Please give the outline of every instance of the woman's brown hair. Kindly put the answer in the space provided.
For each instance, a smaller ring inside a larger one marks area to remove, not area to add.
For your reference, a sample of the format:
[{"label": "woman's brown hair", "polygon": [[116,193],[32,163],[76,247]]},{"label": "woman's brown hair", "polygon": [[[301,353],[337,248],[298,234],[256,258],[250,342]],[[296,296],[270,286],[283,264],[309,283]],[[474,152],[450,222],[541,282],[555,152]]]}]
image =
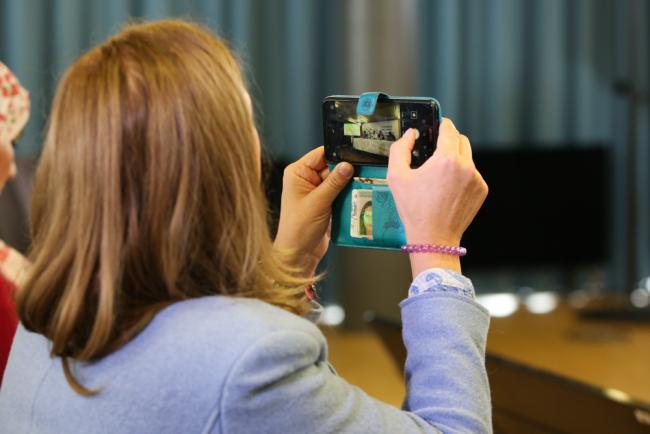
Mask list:
[{"label": "woman's brown hair", "polygon": [[78,393],[91,394],[74,377],[69,360],[88,361],[98,359],[120,348],[142,330],[159,310],[174,302],[195,297],[218,294],[258,298],[301,315],[308,309],[303,289],[309,282],[287,266],[280,253],[273,249],[267,219],[267,206],[259,176],[259,153],[253,119],[239,65],[226,45],[204,28],[185,21],[169,20],[131,25],[78,59],[65,73],[55,97],[33,195],[31,267],[22,290],[17,293],[17,309],[25,327],[52,340],[52,356],[61,356],[67,380]]}]

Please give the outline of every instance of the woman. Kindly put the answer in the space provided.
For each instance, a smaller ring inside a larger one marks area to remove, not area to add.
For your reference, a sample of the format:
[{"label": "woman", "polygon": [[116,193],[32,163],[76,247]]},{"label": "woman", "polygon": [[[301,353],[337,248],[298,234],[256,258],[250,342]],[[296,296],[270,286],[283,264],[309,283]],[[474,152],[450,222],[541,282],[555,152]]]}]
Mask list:
[{"label": "woman", "polygon": [[[0,61],[0,193],[8,180],[16,176],[17,170],[14,158],[14,144],[28,120],[30,111],[29,94],[20,84],[14,74]],[[18,320],[12,298],[16,286],[24,271],[26,264],[24,257],[0,240],[0,386]]]},{"label": "woman", "polygon": [[[490,432],[489,390],[484,367],[484,348],[489,317],[474,301],[470,282],[461,276],[458,256],[439,254],[411,254],[415,282],[402,306],[405,340],[409,353],[407,367],[408,394],[404,411],[376,401],[338,377],[327,362],[327,343],[316,326],[300,317],[311,310],[307,289],[314,281],[315,268],[327,250],[331,203],[353,174],[351,165],[342,163],[329,173],[320,147],[285,170],[279,230],[273,245],[270,239],[260,173],[260,149],[249,100],[238,65],[225,45],[201,27],[178,20],[130,26],[80,58],[65,74],[57,91],[35,186],[32,214],[33,246],[29,276],[16,298],[20,320],[0,398],[0,432],[222,433],[397,432]],[[470,144],[447,119],[442,123],[437,153],[417,171],[408,167],[416,133],[410,131],[391,148],[389,179],[410,243],[457,245],[488,191],[472,162]]]}]

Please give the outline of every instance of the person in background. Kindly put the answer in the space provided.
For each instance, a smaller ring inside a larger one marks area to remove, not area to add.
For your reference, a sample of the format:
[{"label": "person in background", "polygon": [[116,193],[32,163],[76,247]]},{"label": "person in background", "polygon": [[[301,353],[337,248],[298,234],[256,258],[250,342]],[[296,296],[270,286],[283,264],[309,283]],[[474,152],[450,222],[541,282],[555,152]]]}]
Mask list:
[{"label": "person in background", "polygon": [[437,253],[410,253],[414,280],[401,306],[404,338],[408,354],[406,365],[407,394],[403,410],[375,400],[337,375],[327,360],[327,342],[317,326],[304,317],[312,312],[311,291],[316,268],[328,248],[332,202],[354,174],[352,165],[342,162],[329,172],[321,146],[285,169],[278,233],[272,242],[261,175],[261,149],[250,100],[238,63],[224,43],[202,27],[185,21],[167,20],[130,25],[80,58],[65,72],[56,92],[33,194],[31,266],[15,297],[20,320],[0,394],[0,432],[69,433],[478,433],[491,432],[491,409],[484,354],[490,315],[475,301],[471,282],[461,274],[458,243],[486,197],[487,186],[473,164],[470,142],[446,118],[441,124],[436,153],[418,169],[409,168],[416,132],[410,129],[390,150],[388,180],[410,244],[438,244],[450,247]]},{"label": "person in background", "polygon": [[[29,117],[30,109],[29,95],[6,65],[0,62],[0,193],[4,187],[7,181],[15,177],[17,173],[16,165],[14,159],[14,145]],[[0,240],[0,384],[1,386],[4,371],[18,321],[12,297],[19,280],[24,273],[26,261],[22,255]]]}]

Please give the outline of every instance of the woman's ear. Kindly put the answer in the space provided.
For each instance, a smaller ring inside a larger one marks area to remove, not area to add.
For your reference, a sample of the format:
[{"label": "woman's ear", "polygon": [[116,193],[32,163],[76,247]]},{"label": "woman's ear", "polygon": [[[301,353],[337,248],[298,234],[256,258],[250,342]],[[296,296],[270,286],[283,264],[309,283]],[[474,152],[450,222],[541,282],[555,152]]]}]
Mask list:
[{"label": "woman's ear", "polygon": [[15,177],[17,170],[16,165],[14,159],[14,150],[9,141],[4,141],[0,143],[0,192],[4,187],[6,181]]}]

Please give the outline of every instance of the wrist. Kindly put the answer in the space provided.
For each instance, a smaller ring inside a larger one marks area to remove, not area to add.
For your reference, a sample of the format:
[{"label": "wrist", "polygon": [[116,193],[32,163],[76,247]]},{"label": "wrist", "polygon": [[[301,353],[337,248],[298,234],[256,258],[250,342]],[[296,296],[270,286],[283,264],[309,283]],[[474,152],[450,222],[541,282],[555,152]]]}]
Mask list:
[{"label": "wrist", "polygon": [[[409,256],[413,278],[417,277],[421,272],[431,268],[444,268],[462,274],[461,265],[459,256],[452,254],[433,252],[412,252]],[[413,245],[430,245],[456,247],[460,247],[460,237],[447,234],[436,234],[416,232],[406,232],[407,243]]]},{"label": "wrist", "polygon": [[280,253],[285,264],[294,270],[298,274],[303,277],[309,277],[314,276],[316,269],[321,258],[317,258],[314,254],[305,252],[299,249],[288,247],[293,244],[285,244],[276,240],[274,243],[274,249]]},{"label": "wrist", "polygon": [[406,230],[406,239],[408,244],[428,244],[433,245],[456,246],[460,246],[461,238],[462,237],[453,235],[441,233],[426,233],[415,231],[410,231]]},{"label": "wrist", "polygon": [[421,272],[431,268],[441,268],[450,270],[462,274],[462,271],[459,257],[450,255],[435,253],[410,253],[409,257],[414,280]]}]

